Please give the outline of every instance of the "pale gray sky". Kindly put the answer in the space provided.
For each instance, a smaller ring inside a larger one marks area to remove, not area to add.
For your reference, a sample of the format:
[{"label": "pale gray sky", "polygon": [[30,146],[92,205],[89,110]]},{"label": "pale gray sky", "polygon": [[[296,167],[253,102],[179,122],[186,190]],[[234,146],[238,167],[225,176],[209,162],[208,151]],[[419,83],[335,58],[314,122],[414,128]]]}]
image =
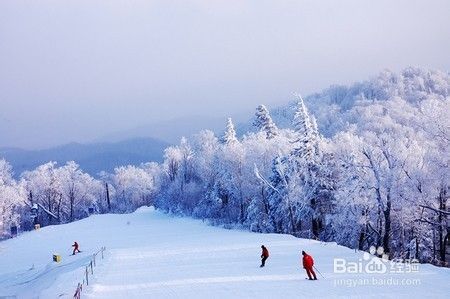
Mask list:
[{"label": "pale gray sky", "polygon": [[118,131],[154,122],[192,115],[222,116],[252,109],[261,102],[273,106],[286,103],[295,91],[305,95],[336,83],[347,83],[368,78],[385,68],[399,70],[409,65],[448,71],[450,67],[450,1],[383,0],[325,1],[203,0],[119,1],[105,0],[41,1],[1,0],[0,5],[0,146],[41,147],[73,141],[85,142]]}]

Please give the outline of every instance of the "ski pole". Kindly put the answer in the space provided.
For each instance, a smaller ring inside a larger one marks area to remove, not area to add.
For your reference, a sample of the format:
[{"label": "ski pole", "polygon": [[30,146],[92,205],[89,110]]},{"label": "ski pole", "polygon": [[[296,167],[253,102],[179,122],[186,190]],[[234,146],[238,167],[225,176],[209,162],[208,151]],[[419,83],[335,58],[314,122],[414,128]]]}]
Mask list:
[{"label": "ski pole", "polygon": [[326,279],[325,278],[319,270],[314,266],[313,267],[322,277],[322,278]]}]

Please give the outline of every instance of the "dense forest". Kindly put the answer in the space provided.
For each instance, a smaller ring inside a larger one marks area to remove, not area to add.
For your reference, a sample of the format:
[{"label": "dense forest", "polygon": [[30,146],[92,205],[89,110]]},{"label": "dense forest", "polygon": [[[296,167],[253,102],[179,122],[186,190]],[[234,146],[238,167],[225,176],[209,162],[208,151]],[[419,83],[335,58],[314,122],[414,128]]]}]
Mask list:
[{"label": "dense forest", "polygon": [[[258,106],[251,125],[243,126],[245,132],[237,135],[232,119],[228,120],[223,134],[217,136],[207,129],[189,138],[182,138],[179,144],[165,148],[163,163],[150,162],[139,166],[119,166],[111,173],[102,172],[95,178],[85,172],[73,161],[60,166],[53,161],[21,174],[17,181],[13,176],[13,171],[7,161],[0,159],[0,237],[11,237],[11,227],[18,227],[20,231],[32,229],[34,220],[43,225],[65,223],[86,217],[91,213],[130,212],[143,205],[152,205],[169,213],[199,218],[216,225],[245,228],[255,232],[291,234],[295,236],[335,242],[355,249],[366,250],[372,245],[382,246],[391,258],[416,258],[423,262],[442,264],[445,260],[445,248],[449,235],[447,228],[449,185],[450,76],[446,73],[415,68],[407,68],[399,74],[385,70],[375,78],[348,86],[334,86],[304,99],[298,94],[290,105],[269,110],[263,105]],[[31,207],[39,202],[38,215],[30,215]]]}]

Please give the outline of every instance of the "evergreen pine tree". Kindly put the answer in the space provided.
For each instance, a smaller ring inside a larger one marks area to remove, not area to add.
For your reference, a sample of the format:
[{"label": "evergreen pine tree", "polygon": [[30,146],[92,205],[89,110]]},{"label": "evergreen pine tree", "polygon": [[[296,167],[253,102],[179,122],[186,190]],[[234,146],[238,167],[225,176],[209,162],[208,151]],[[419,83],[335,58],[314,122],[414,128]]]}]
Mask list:
[{"label": "evergreen pine tree", "polygon": [[278,135],[278,129],[277,127],[270,116],[269,112],[265,106],[261,104],[257,107],[255,115],[255,119],[253,123],[253,125],[261,131],[265,132],[267,137],[265,138],[270,139]]},{"label": "evergreen pine tree", "polygon": [[305,106],[302,98],[299,95],[296,111],[294,116],[293,125],[295,133],[294,148],[292,154],[293,156],[309,161],[313,158],[315,150],[314,130],[311,121],[311,119]]},{"label": "evergreen pine tree", "polygon": [[222,142],[227,145],[233,144],[238,142],[238,140],[236,136],[236,132],[234,128],[234,125],[231,118],[228,118],[226,129],[226,130],[223,137],[222,138]]}]

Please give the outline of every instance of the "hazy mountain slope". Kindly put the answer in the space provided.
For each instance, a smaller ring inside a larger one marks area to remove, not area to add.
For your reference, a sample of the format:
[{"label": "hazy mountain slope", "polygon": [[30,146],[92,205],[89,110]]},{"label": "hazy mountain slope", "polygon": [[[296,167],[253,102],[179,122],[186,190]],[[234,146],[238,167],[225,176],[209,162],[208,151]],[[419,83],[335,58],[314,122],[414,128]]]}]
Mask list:
[{"label": "hazy mountain slope", "polygon": [[[413,67],[409,67],[398,73],[386,70],[371,79],[355,83],[349,86],[341,85],[333,85],[320,92],[304,97],[305,103],[308,109],[316,118],[321,133],[328,137],[332,136],[336,133],[344,129],[347,123],[352,123],[358,116],[351,111],[353,107],[360,105],[367,105],[376,101],[385,101],[399,97],[411,103],[418,103],[427,97],[444,98],[450,96],[450,78],[449,74],[441,71],[427,70]],[[294,100],[285,105],[277,107],[271,107],[270,113],[277,126],[284,128],[290,127],[292,122],[296,101]],[[238,125],[237,131],[241,134],[253,130],[252,125],[252,121]]]},{"label": "hazy mountain slope", "polygon": [[162,161],[163,151],[169,145],[164,141],[152,138],[136,138],[123,141],[111,143],[107,142],[86,144],[72,143],[52,148],[41,150],[27,150],[12,148],[6,148],[0,149],[0,156],[10,162],[13,167],[16,176],[20,175],[23,171],[33,169],[38,166],[49,161],[55,161],[59,164],[63,164],[67,161],[74,160],[87,172],[94,175],[103,170],[108,171],[112,171],[114,167],[129,164],[138,165],[144,162],[154,161],[158,162]]},{"label": "hazy mountain slope", "polygon": [[246,121],[253,111],[244,111],[246,112],[234,113],[231,115],[224,115],[220,117],[213,117],[206,115],[189,116],[151,123],[106,135],[98,139],[99,142],[108,141],[117,141],[130,138],[143,137],[151,137],[165,140],[171,143],[178,143],[183,136],[188,137],[204,129],[208,129],[220,135],[224,132],[228,116],[232,117],[234,121],[241,122]]}]

